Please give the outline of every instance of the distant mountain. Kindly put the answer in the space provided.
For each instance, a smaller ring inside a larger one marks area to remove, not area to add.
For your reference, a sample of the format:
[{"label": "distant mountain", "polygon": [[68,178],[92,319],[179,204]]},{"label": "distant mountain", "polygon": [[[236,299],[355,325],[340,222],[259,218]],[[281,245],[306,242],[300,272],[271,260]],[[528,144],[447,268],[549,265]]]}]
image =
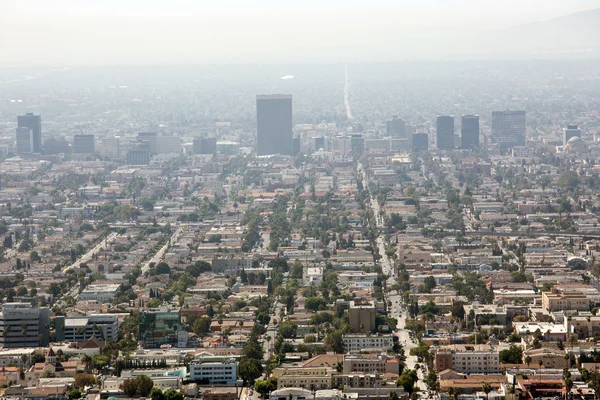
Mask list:
[{"label": "distant mountain", "polygon": [[545,21],[527,24],[492,33],[487,38],[486,48],[482,51],[490,56],[496,56],[519,58],[553,58],[557,59],[580,58],[600,58],[600,8],[575,13]]}]

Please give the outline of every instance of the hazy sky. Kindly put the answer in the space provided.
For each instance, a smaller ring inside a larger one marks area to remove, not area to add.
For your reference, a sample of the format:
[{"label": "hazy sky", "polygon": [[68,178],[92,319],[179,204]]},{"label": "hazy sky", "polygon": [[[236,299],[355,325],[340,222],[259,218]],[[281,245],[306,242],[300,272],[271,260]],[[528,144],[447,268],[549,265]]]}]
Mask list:
[{"label": "hazy sky", "polygon": [[119,0],[0,0],[0,65],[162,64],[250,62],[320,62],[434,58],[426,52],[448,47],[451,36],[455,41],[490,30],[506,29],[511,26],[546,20],[571,13],[600,7],[600,0],[373,0],[367,1],[347,0]]}]

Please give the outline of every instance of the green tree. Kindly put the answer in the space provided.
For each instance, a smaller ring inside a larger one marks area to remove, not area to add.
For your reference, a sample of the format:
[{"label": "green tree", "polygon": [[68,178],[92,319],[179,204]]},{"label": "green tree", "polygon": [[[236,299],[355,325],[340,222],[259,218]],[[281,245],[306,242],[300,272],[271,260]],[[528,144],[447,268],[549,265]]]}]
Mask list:
[{"label": "green tree", "polygon": [[418,377],[416,371],[412,369],[405,369],[396,381],[396,386],[401,387],[410,395],[416,390],[415,386],[418,380]]},{"label": "green tree", "polygon": [[257,378],[262,375],[263,369],[260,361],[257,359],[242,358],[239,363],[238,370],[239,370],[240,378],[241,376],[245,384],[253,384]]},{"label": "green tree", "polygon": [[75,389],[70,390],[67,394],[68,399],[71,400],[78,399],[82,397],[82,393],[79,389],[75,388]]},{"label": "green tree", "polygon": [[522,348],[514,345],[510,345],[509,349],[500,350],[499,355],[500,363],[507,364],[520,364],[523,358],[522,355]]},{"label": "green tree", "polygon": [[151,391],[149,397],[150,395],[151,400],[166,400],[162,390],[157,387],[153,387]]},{"label": "green tree", "polygon": [[144,375],[140,375],[135,378],[137,385],[137,390],[140,396],[143,397],[148,397],[154,385],[154,383],[148,376]]},{"label": "green tree", "polygon": [[492,390],[492,388],[490,384],[486,382],[482,384],[482,390],[486,395],[486,399],[489,399],[489,394]]},{"label": "green tree", "polygon": [[335,330],[327,335],[325,339],[325,344],[329,350],[334,352],[337,354],[344,354],[344,349],[343,336],[341,330]]},{"label": "green tree", "polygon": [[165,399],[168,400],[183,400],[184,398],[183,394],[171,388],[168,388],[164,393]]},{"label": "green tree", "polygon": [[126,395],[131,398],[136,396],[138,389],[137,380],[135,379],[125,379],[121,385],[121,389],[125,394]]}]

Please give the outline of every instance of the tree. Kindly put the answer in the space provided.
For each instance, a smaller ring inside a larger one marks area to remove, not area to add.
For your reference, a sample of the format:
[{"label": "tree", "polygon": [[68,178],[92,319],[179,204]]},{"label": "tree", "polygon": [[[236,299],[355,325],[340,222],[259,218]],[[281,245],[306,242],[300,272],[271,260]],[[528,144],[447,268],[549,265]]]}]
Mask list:
[{"label": "tree", "polygon": [[504,349],[499,352],[499,358],[501,363],[506,364],[520,364],[522,361],[522,348],[514,345],[510,345],[509,349]]},{"label": "tree", "polygon": [[202,317],[195,319],[192,326],[192,329],[194,333],[200,336],[204,335],[209,332],[210,328],[211,320],[210,318],[206,316],[202,316]]},{"label": "tree", "polygon": [[528,355],[525,358],[525,362],[528,367],[529,367],[532,361],[532,357]]},{"label": "tree", "polygon": [[95,384],[96,382],[96,378],[93,374],[79,373],[81,374],[76,374],[74,377],[75,383],[75,387],[79,388],[83,388],[87,386],[91,386]]},{"label": "tree", "polygon": [[418,377],[416,371],[411,369],[405,369],[397,380],[395,384],[399,387],[401,386],[407,393],[412,394],[415,390],[415,385],[418,380]]},{"label": "tree", "polygon": [[565,398],[566,400],[570,399],[571,395],[571,391],[574,385],[574,383],[572,379],[570,378],[568,378],[564,380],[565,394]]},{"label": "tree", "polygon": [[205,272],[209,272],[213,270],[211,264],[205,261],[196,261],[195,263],[187,267],[186,267],[185,271],[193,277],[197,277],[201,274]]},{"label": "tree", "polygon": [[344,354],[344,349],[343,336],[341,330],[335,330],[327,335],[325,339],[325,343],[329,350],[334,352],[337,354]]},{"label": "tree", "polygon": [[150,393],[150,396],[151,400],[166,400],[162,390],[157,387],[153,387]]},{"label": "tree", "polygon": [[482,390],[486,395],[486,399],[489,399],[489,394],[492,390],[492,388],[490,384],[486,382],[482,385]]},{"label": "tree", "polygon": [[168,400],[183,400],[184,398],[182,394],[178,391],[175,390],[171,388],[168,388],[164,393],[165,399]]},{"label": "tree", "polygon": [[279,331],[282,337],[286,339],[295,338],[296,336],[297,327],[298,327],[296,323],[289,321],[285,321],[280,324]]},{"label": "tree", "polygon": [[121,389],[125,394],[126,395],[131,398],[136,396],[138,388],[137,381],[136,379],[125,379],[121,385]]},{"label": "tree", "polygon": [[98,370],[103,370],[108,364],[110,360],[111,359],[107,356],[102,354],[96,354],[92,356],[92,367]]},{"label": "tree", "polygon": [[245,385],[246,383],[253,384],[256,379],[262,375],[263,369],[261,363],[258,359],[252,359],[244,357],[240,360],[238,368],[240,376],[241,376]]},{"label": "tree", "polygon": [[41,259],[37,251],[36,252],[35,250],[30,252],[30,260],[32,263],[35,262],[39,262]]},{"label": "tree", "polygon": [[309,297],[305,299],[305,309],[311,310],[314,311],[322,310],[326,309],[327,305],[327,301],[324,298],[320,297]]},{"label": "tree", "polygon": [[436,392],[439,391],[440,386],[436,372],[432,368],[429,372],[425,378],[425,382],[430,391]]},{"label": "tree", "polygon": [[145,375],[140,375],[135,378],[137,386],[137,391],[141,397],[148,397],[154,385],[153,381],[147,376]]},{"label": "tree", "polygon": [[266,380],[257,380],[254,385],[254,390],[261,394],[262,398],[267,398],[270,392],[277,390],[277,378],[271,377]]},{"label": "tree", "polygon": [[82,397],[82,392],[78,389],[71,389],[67,394],[68,399],[71,400],[78,399]]},{"label": "tree", "polygon": [[139,199],[138,204],[140,206],[146,211],[151,211],[154,209],[155,203],[152,199],[145,197],[143,197]]},{"label": "tree", "polygon": [[458,398],[461,393],[459,388],[457,387],[452,387],[448,388],[448,393],[453,399],[454,400],[458,400]]}]

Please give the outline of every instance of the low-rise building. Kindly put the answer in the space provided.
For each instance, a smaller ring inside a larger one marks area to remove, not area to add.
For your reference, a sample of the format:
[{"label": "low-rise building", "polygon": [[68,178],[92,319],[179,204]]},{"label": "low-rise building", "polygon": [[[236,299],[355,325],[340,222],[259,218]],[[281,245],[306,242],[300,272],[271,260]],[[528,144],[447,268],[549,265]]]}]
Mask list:
[{"label": "low-rise building", "polygon": [[590,300],[582,294],[578,293],[564,293],[542,292],[542,306],[545,311],[550,312],[569,310],[586,311],[590,311]]},{"label": "low-rise building", "polygon": [[94,300],[102,303],[106,303],[111,301],[115,298],[117,293],[121,286],[120,284],[109,284],[95,285],[93,284],[88,286],[81,292],[79,296],[79,300]]},{"label": "low-rise building", "polygon": [[56,333],[56,341],[79,342],[85,342],[93,336],[101,338],[108,341],[116,341],[118,338],[118,317],[115,315],[105,315],[74,316],[68,317],[56,317],[55,321]]},{"label": "low-rise building", "polygon": [[457,372],[466,374],[497,373],[499,370],[499,352],[488,345],[451,345],[435,349],[434,368],[438,372],[450,369]]},{"label": "low-rise building", "polygon": [[201,384],[231,384],[237,382],[237,363],[235,359],[230,357],[202,357],[194,360],[189,366],[190,372],[190,379]]},{"label": "low-rise building", "polygon": [[393,335],[389,334],[347,334],[343,336],[344,349],[348,352],[353,353],[364,351],[387,351],[393,347]]}]

